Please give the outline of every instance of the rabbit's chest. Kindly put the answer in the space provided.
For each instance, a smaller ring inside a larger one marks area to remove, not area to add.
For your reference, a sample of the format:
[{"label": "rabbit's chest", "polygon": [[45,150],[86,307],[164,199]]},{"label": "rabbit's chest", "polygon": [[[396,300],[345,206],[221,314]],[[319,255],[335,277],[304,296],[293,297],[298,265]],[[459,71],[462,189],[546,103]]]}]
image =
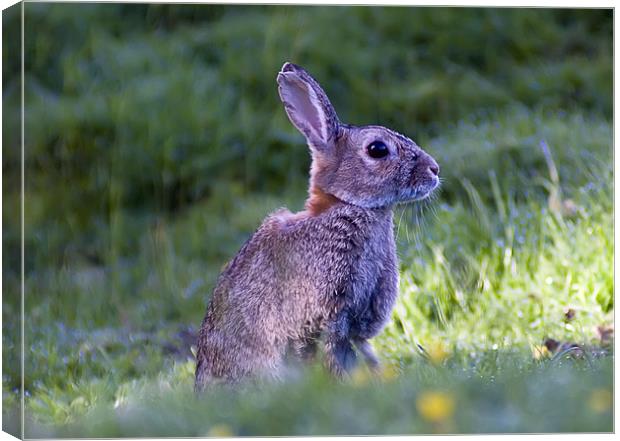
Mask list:
[{"label": "rabbit's chest", "polygon": [[375,296],[391,296],[396,287],[390,285],[396,270],[396,250],[391,225],[387,225],[386,227],[374,233],[369,239],[361,250],[357,261],[351,269],[351,275],[345,289],[346,309],[353,320],[368,314],[376,300]]}]

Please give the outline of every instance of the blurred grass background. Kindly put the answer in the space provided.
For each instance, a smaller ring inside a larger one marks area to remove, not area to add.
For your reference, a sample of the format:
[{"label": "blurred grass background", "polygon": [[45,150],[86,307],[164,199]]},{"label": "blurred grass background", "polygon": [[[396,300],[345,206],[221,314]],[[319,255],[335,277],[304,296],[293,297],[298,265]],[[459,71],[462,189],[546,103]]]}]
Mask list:
[{"label": "blurred grass background", "polygon": [[[98,436],[140,435],[400,433],[502,431],[611,431],[611,334],[613,328],[612,215],[612,10],[83,4],[77,5],[26,3],[25,8],[26,179],[25,246],[27,436],[58,434]],[[190,392],[194,338],[218,271],[271,210],[281,206],[302,208],[310,159],[302,138],[289,123],[276,94],[275,75],[287,59],[304,66],[322,83],[343,121],[358,124],[380,123],[409,135],[438,160],[444,177],[440,197],[429,206],[400,209],[397,214],[402,293],[391,324],[373,344],[396,376],[379,383],[358,372],[350,384],[334,385],[317,369],[286,385],[252,393],[246,401],[229,396],[196,401]],[[20,165],[19,114],[4,111],[3,128],[3,409],[6,428],[19,401]],[[3,38],[3,107],[20,107],[20,40]],[[3,11],[4,34],[19,34],[19,10]],[[424,391],[440,389],[424,406]]]}]

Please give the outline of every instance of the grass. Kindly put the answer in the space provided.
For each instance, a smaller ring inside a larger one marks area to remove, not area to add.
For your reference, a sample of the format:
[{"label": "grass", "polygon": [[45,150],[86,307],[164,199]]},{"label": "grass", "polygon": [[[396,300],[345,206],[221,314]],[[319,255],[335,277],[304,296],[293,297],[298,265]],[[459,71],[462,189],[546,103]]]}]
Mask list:
[{"label": "grass", "polygon": [[[613,369],[609,360],[595,360],[592,364],[567,362],[531,364],[523,362],[523,354],[506,353],[495,357],[490,356],[485,371],[465,365],[435,366],[419,361],[410,365],[396,378],[371,379],[367,374],[357,373],[349,384],[335,384],[317,370],[304,371],[301,376],[271,387],[249,388],[240,393],[221,390],[213,392],[207,399],[196,397],[191,389],[192,363],[180,363],[154,380],[132,382],[116,392],[114,403],[96,406],[81,417],[50,432],[36,425],[29,429],[33,435],[108,437],[131,436],[261,436],[442,433],[458,432],[463,433],[577,431],[612,431],[610,380]],[[87,407],[85,400],[74,400],[70,407],[77,409]],[[495,374],[489,378],[489,369]]]},{"label": "grass", "polygon": [[[27,42],[27,104],[25,336],[26,436],[183,436],[612,431],[613,247],[611,80],[611,16],[609,11],[399,8],[182,7],[97,5],[70,7],[28,3],[27,25],[38,29]],[[400,296],[389,325],[373,342],[387,370],[377,379],[361,368],[342,384],[329,379],[319,365],[303,368],[293,365],[284,383],[248,386],[240,393],[224,389],[202,398],[191,393],[195,336],[218,273],[267,214],[283,205],[297,211],[304,204],[309,158],[301,137],[293,131],[276,99],[273,73],[289,58],[307,66],[324,84],[343,120],[361,124],[379,121],[411,136],[440,162],[442,189],[431,203],[398,208],[395,216],[400,264]],[[19,314],[19,227],[18,148],[4,150],[3,223],[3,428],[15,432],[20,399]],[[7,106],[19,97],[10,40],[2,39]],[[6,113],[3,146],[16,145],[10,111]],[[5,31],[18,23],[3,15]]]}]

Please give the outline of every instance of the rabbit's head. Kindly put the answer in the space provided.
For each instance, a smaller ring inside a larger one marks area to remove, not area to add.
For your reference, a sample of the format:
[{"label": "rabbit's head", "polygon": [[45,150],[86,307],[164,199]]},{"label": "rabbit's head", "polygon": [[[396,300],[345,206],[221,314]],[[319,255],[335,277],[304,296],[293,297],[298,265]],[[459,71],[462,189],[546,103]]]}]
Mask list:
[{"label": "rabbit's head", "polygon": [[375,208],[424,199],[439,185],[439,167],[434,159],[408,138],[396,132],[381,126],[354,126],[341,123],[326,94],[315,80],[302,68],[291,63],[285,63],[277,77],[279,94],[291,122],[306,138],[312,154],[311,189],[334,196],[345,202],[367,208]]}]

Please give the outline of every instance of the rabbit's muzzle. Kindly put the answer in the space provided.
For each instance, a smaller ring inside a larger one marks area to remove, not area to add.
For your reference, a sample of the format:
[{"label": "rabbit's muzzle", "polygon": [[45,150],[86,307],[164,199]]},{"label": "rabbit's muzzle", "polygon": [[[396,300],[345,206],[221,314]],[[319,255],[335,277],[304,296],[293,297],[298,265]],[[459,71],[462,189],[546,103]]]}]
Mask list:
[{"label": "rabbit's muzzle", "polygon": [[420,200],[429,196],[439,185],[439,166],[435,160],[431,156],[424,152],[420,152],[411,173],[411,178],[410,182],[412,193],[411,200]]}]

